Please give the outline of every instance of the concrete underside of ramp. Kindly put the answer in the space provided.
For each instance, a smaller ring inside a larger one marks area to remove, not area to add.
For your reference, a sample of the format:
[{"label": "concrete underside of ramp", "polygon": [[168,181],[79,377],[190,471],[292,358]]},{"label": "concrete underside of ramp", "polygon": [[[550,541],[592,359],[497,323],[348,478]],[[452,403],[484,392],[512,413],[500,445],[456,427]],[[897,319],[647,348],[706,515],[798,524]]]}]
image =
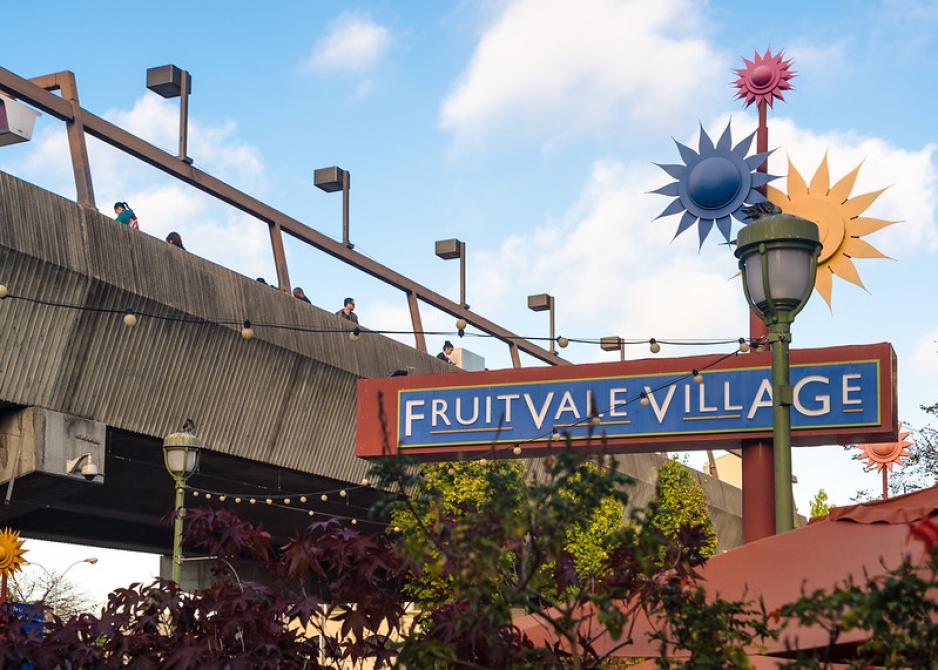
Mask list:
[{"label": "concrete underside of ramp", "polygon": [[[241,320],[327,329],[349,328],[349,322],[260,283],[0,172],[0,281],[12,295],[92,308],[114,309],[112,313],[72,309],[13,299],[0,301],[0,479],[15,482],[0,519],[34,537],[158,552],[169,549],[171,535],[163,519],[172,506],[172,484],[162,465],[161,439],[191,417],[205,448],[200,470],[189,483],[207,489],[268,495],[332,490],[357,484],[367,473],[369,464],[354,457],[356,380],[362,377],[384,376],[396,369],[457,374],[445,363],[389,338],[365,333],[357,342],[344,333],[308,333],[255,326],[255,339],[246,342],[239,333]],[[701,474],[723,549],[740,543],[739,490]],[[652,497],[659,455],[620,456],[624,469],[637,479],[634,500],[641,505]],[[241,505],[243,517],[261,521],[281,539],[310,520],[297,512]],[[362,517],[378,492],[357,488],[344,503],[309,501],[314,511]],[[85,452],[93,452],[104,476],[94,483],[64,472],[64,463]],[[176,321],[140,317],[135,328],[124,327],[121,316],[126,310],[164,315]]]}]

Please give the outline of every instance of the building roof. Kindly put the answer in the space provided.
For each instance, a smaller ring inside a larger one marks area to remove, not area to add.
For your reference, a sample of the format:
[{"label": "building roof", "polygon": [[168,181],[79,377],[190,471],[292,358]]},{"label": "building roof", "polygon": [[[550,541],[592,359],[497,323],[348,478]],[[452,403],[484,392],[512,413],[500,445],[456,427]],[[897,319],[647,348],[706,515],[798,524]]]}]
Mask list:
[{"label": "building roof", "polygon": [[[802,593],[822,589],[828,590],[843,582],[850,576],[862,582],[896,567],[908,556],[915,565],[923,562],[926,550],[921,543],[909,540],[909,523],[938,514],[938,486],[886,500],[833,508],[826,517],[812,519],[805,527],[756,541],[713,557],[699,569],[702,585],[710,597],[753,601],[763,597],[768,612],[796,600]],[[805,650],[827,646],[829,640],[826,632],[818,627],[789,627],[777,641],[767,639],[762,654],[775,654],[793,647]],[[632,637],[633,642],[617,649],[613,655],[629,657],[657,657],[661,654],[660,643],[647,639],[656,628],[656,623],[643,617],[636,622]],[[551,643],[554,639],[544,622],[532,615],[520,618],[516,622],[536,644]],[[848,644],[866,639],[864,631],[854,630],[843,635],[838,643]],[[618,643],[607,636],[597,640],[596,649],[603,654]],[[584,611],[583,628],[599,625]]]}]

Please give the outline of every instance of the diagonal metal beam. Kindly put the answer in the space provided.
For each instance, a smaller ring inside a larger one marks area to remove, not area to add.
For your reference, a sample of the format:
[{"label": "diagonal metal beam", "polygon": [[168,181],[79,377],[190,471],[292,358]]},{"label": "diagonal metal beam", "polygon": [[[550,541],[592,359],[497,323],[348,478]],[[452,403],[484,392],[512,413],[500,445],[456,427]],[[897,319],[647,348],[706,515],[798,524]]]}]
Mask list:
[{"label": "diagonal metal beam", "polygon": [[[378,262],[368,258],[295,219],[93,114],[79,107],[86,133],[244,212],[265,222],[270,226],[279,226],[282,231],[348,264],[429,304],[454,317],[463,319],[485,333],[512,344],[525,353],[550,364],[570,364],[568,361],[529,341]],[[0,90],[33,106],[67,123],[75,121],[73,111],[69,103],[0,66]]]}]

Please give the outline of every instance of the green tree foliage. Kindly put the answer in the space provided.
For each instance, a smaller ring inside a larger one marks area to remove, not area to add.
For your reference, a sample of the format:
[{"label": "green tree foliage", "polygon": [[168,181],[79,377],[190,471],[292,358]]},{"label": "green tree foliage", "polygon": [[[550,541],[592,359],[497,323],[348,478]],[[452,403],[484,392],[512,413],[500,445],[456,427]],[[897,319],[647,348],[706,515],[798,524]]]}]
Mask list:
[{"label": "green tree foliage", "polygon": [[681,536],[682,529],[698,528],[703,533],[704,539],[700,547],[701,557],[706,558],[716,553],[717,539],[710,516],[705,492],[690,470],[683,464],[675,460],[668,460],[659,470],[656,489],[656,499],[649,525],[671,540],[678,540]]},{"label": "green tree foliage", "polygon": [[[421,465],[406,504],[392,507],[391,526],[397,530],[399,542],[408,554],[421,557],[420,565],[413,576],[404,586],[404,594],[422,605],[444,603],[454,597],[453,584],[456,577],[443,571],[442,552],[432,541],[427,531],[438,527],[445,521],[459,519],[463,520],[494,514],[515,513],[519,510],[523,491],[523,467],[520,461],[501,461],[490,462],[474,461]],[[505,555],[499,559],[493,569],[492,579],[498,582],[502,574],[512,569],[513,556]]]},{"label": "green tree foliage", "polygon": [[819,517],[823,517],[828,514],[831,507],[829,500],[828,495],[824,489],[820,489],[811,501],[810,504],[810,514],[811,518]]},{"label": "green tree foliage", "polygon": [[[441,549],[431,543],[424,531],[445,522],[466,521],[473,516],[499,514],[523,515],[525,487],[522,464],[516,460],[487,462],[471,461],[459,463],[428,464],[421,467],[408,505],[399,506],[391,512],[391,526],[398,529],[400,541],[411,555],[423,556],[419,570],[405,586],[405,594],[425,606],[453,600],[455,576],[441,571]],[[566,524],[564,550],[570,554],[576,574],[585,579],[597,576],[605,569],[611,539],[624,522],[625,508],[616,498],[607,496],[575,522]],[[596,465],[587,461],[579,465],[580,472],[574,473],[558,493],[559,501],[572,507],[579,507],[585,473],[595,474]],[[517,567],[515,554],[507,553],[493,567],[491,578],[500,584],[513,580]],[[551,580],[539,578],[535,581],[542,584],[544,598],[556,599],[557,595],[550,585]],[[556,570],[553,562],[545,562],[542,571],[545,575]]]}]

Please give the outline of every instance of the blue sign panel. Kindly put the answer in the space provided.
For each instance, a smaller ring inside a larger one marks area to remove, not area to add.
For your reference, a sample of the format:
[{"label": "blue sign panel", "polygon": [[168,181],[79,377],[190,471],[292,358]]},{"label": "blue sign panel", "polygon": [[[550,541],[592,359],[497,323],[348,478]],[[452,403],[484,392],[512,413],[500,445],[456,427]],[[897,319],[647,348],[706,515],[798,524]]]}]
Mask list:
[{"label": "blue sign panel", "polygon": [[[772,391],[769,367],[706,371],[700,384],[685,375],[671,373],[426,389],[399,390],[397,434],[400,448],[524,442],[549,440],[557,432],[569,434],[575,440],[604,432],[610,438],[670,436],[767,431],[772,429]],[[881,423],[880,360],[862,360],[831,363],[795,365],[791,367],[792,403],[792,426],[793,430],[874,426]],[[598,424],[591,420],[592,411],[600,413]],[[639,402],[643,392],[648,402]]]}]

